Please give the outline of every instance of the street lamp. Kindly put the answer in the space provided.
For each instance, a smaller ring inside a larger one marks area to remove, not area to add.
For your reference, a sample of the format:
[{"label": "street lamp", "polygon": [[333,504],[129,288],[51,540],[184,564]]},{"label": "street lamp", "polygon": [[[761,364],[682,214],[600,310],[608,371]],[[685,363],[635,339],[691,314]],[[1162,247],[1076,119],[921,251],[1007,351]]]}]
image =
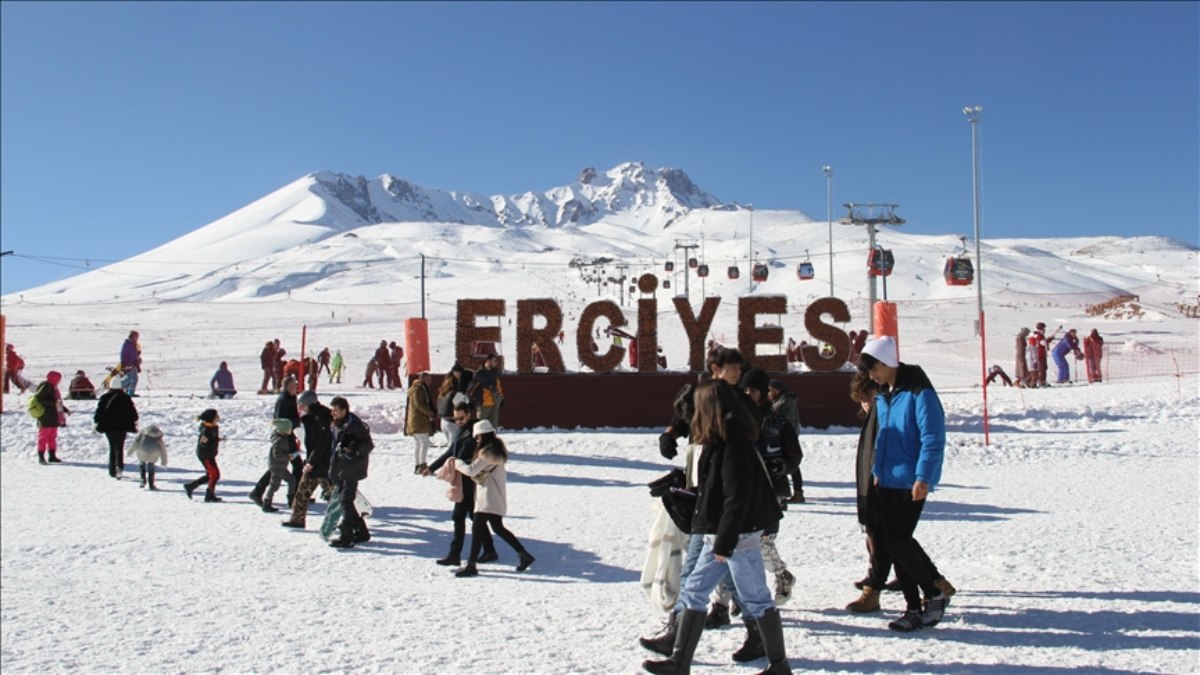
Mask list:
[{"label": "street lamp", "polygon": [[753,230],[753,214],[754,210],[752,204],[746,204],[749,211],[749,246],[748,253],[750,274],[748,274],[748,292],[752,293],[754,289],[753,273],[754,259]]},{"label": "street lamp", "polygon": [[827,215],[828,235],[829,257],[829,273],[830,297],[834,297],[833,253],[832,236],[832,168],[830,165],[824,165],[822,170],[826,177],[827,181]]},{"label": "street lamp", "polygon": [[963,112],[971,126],[972,136],[972,164],[974,227],[976,254],[975,271],[975,284],[977,292],[977,309],[978,313],[977,330],[981,346],[981,380],[983,395],[983,422],[985,446],[990,444],[989,423],[987,400],[987,365],[985,319],[982,301],[982,272],[980,227],[981,215],[980,192],[980,156],[978,148],[978,132],[982,106],[977,105],[964,107]]}]

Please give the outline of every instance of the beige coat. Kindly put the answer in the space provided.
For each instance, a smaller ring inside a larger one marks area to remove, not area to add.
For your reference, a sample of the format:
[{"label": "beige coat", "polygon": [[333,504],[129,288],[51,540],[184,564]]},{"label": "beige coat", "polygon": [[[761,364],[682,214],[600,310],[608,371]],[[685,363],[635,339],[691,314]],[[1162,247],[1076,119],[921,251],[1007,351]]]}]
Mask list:
[{"label": "beige coat", "polygon": [[506,495],[506,478],[505,461],[499,454],[492,452],[490,447],[486,447],[478,453],[470,464],[458,463],[456,467],[458,471],[474,480],[477,485],[474,512],[479,513],[487,513],[502,516],[506,515],[507,510]]},{"label": "beige coat", "polygon": [[405,427],[405,434],[410,436],[416,434],[431,434],[433,430],[433,421],[434,411],[428,388],[422,383],[415,383],[409,388]]}]

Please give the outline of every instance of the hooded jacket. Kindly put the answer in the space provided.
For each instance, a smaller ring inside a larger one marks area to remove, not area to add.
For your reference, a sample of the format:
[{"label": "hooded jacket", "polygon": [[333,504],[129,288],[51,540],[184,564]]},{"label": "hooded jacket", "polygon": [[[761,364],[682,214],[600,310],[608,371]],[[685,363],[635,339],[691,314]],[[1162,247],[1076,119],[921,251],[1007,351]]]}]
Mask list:
[{"label": "hooded jacket", "polygon": [[875,402],[878,428],[875,441],[875,458],[872,473],[882,488],[910,489],[917,480],[927,483],[931,491],[940,481],[946,439],[944,410],[930,380],[919,366],[900,363],[897,371],[895,387],[890,391],[876,395]]},{"label": "hooded jacket", "polygon": [[330,470],[330,479],[337,481],[362,480],[368,476],[369,454],[374,447],[369,428],[362,420],[352,413],[347,412],[340,424],[335,423],[331,428],[333,439],[332,447],[333,455]]},{"label": "hooded jacket", "polygon": [[102,433],[113,431],[136,432],[139,416],[132,398],[120,388],[111,388],[99,398],[93,420],[96,426],[96,431]]},{"label": "hooded jacket", "polygon": [[167,452],[163,438],[163,431],[155,425],[151,424],[137,435],[127,452],[127,456],[136,455],[139,462],[154,464],[159,463],[163,466],[167,466],[168,460]]}]

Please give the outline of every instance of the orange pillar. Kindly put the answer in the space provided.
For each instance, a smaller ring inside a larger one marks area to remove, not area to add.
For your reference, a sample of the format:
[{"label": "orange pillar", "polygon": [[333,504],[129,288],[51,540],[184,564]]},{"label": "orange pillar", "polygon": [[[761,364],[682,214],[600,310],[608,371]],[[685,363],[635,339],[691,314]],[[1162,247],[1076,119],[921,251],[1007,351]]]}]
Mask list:
[{"label": "orange pillar", "polygon": [[890,336],[894,338],[897,346],[897,356],[899,356],[898,322],[897,307],[895,303],[884,301],[877,301],[874,306],[873,310],[875,337]]},{"label": "orange pillar", "polygon": [[428,327],[427,320],[423,318],[411,318],[404,321],[406,369],[406,374],[410,376],[429,370],[430,366],[428,334]]}]

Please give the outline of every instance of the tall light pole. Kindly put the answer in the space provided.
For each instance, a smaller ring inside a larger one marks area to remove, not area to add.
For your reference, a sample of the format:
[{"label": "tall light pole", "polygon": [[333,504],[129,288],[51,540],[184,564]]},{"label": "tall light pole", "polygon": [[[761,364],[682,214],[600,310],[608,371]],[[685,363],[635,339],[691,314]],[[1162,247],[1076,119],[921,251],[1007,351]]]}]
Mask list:
[{"label": "tall light pole", "polygon": [[978,147],[978,132],[982,106],[976,105],[964,107],[963,112],[971,126],[972,136],[972,167],[973,191],[974,228],[976,255],[974,283],[977,291],[977,309],[978,313],[977,332],[980,339],[981,351],[981,382],[983,394],[983,422],[985,447],[990,444],[988,405],[987,398],[987,364],[985,318],[982,301],[982,271],[980,230],[981,212],[980,187],[980,155]]},{"label": "tall light pole", "polygon": [[827,220],[828,230],[829,262],[829,273],[830,297],[834,297],[834,275],[833,271],[834,267],[833,256],[832,233],[832,166],[826,165],[821,168],[827,178]]},{"label": "tall light pole", "polygon": [[749,262],[748,287],[748,292],[752,293],[754,288],[753,276],[754,260],[753,229],[753,214],[754,210],[752,204],[748,204],[749,216],[749,245],[748,254]]}]

